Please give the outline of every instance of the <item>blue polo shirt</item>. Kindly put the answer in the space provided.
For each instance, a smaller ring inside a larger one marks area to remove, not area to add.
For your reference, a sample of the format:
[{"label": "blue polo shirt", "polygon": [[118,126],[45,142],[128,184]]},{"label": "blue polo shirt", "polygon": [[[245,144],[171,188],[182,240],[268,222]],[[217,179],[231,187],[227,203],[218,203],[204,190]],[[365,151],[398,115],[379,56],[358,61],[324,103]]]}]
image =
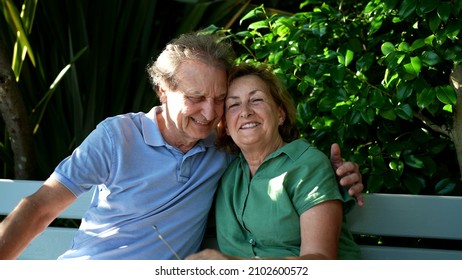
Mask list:
[{"label": "blue polo shirt", "polygon": [[130,113],[109,118],[100,123],[97,127],[72,154],[59,164],[51,176],[59,181],[77,196],[94,188],[95,192],[93,199],[69,250],[62,255],[60,259],[76,258],[89,259],[175,259],[174,255],[160,239],[152,226],[156,226],[164,238],[182,258],[198,250],[204,234],[209,210],[212,203],[218,181],[232,158],[215,148],[213,135],[201,141],[185,154],[175,147],[168,145],[160,134],[155,115],[162,112],[162,107],[155,107],[148,113]]}]

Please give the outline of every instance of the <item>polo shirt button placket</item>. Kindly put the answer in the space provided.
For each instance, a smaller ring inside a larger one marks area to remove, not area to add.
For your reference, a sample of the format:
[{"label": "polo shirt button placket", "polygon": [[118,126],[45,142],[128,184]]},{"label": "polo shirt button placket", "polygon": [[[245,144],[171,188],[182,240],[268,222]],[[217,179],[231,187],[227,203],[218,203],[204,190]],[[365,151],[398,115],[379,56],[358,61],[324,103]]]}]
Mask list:
[{"label": "polo shirt button placket", "polygon": [[255,239],[251,238],[247,240],[249,241],[247,242],[251,245],[251,249],[254,256],[252,257],[255,258],[257,257],[258,258],[256,255],[255,248],[256,250],[256,243]]}]

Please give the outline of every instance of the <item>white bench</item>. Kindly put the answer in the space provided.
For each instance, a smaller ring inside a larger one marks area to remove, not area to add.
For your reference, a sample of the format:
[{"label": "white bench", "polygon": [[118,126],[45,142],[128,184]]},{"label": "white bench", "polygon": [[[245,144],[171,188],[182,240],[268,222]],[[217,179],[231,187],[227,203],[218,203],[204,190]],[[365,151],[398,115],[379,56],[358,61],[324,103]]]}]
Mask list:
[{"label": "white bench", "polygon": [[[347,222],[352,233],[357,235],[408,238],[407,244],[411,238],[414,243],[421,243],[411,246],[386,246],[377,244],[369,245],[361,245],[361,251],[364,259],[397,260],[462,260],[462,220],[460,216],[462,212],[462,197],[436,196],[390,194],[364,194],[365,204],[363,208],[355,207],[347,217]],[[433,246],[441,243],[445,243],[444,246]]]},{"label": "white bench", "polygon": [[[364,194],[365,204],[363,208],[356,207],[347,217],[351,232],[359,236],[371,236],[374,241],[375,236],[414,238],[418,241],[422,239],[441,240],[449,240],[459,244],[453,248],[423,248],[395,246],[384,246],[377,243],[370,245],[361,245],[361,249],[364,259],[373,259],[377,260],[392,259],[402,260],[409,259],[413,260],[432,259],[455,259],[462,260],[462,220],[460,216],[462,212],[462,197],[407,195],[385,194]],[[18,259],[55,259],[70,246],[76,228],[49,227],[35,239],[21,255]],[[16,206],[20,199],[36,191],[41,185],[42,181],[32,181],[0,179],[0,215],[6,215]],[[87,208],[91,199],[92,192],[88,192],[62,213],[59,218],[66,219],[80,219]],[[214,244],[213,236],[208,238],[207,244]]]},{"label": "white bench", "polygon": [[[77,228],[53,227],[48,227],[44,232],[34,239],[24,252],[17,259],[38,260],[42,259],[46,260],[55,259],[69,248]],[[0,179],[0,215],[6,216],[13,210],[21,199],[35,192],[42,185],[43,181],[16,180]],[[59,218],[64,219],[75,219],[80,220],[90,203],[93,192],[88,192],[83,195],[73,204],[60,214]]]}]

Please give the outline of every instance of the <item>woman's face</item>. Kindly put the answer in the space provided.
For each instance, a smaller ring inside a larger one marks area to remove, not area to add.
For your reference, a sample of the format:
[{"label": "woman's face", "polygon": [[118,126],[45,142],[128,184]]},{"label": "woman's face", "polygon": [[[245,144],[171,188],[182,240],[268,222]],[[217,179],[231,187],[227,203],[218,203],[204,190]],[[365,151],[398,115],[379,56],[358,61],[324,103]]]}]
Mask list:
[{"label": "woman's face", "polygon": [[237,78],[231,82],[228,89],[228,93],[225,104],[226,131],[240,148],[249,145],[258,145],[262,148],[267,147],[273,142],[281,139],[278,130],[278,126],[284,122],[285,116],[284,112],[275,102],[270,94],[270,90],[266,83],[260,78],[254,75],[248,75]]}]

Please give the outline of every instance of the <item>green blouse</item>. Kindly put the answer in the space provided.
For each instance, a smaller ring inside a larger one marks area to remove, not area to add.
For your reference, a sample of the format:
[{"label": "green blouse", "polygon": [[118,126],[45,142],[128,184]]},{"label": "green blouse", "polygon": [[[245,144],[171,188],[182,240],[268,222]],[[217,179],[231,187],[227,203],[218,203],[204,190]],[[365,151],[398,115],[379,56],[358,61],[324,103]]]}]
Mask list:
[{"label": "green blouse", "polygon": [[[336,199],[344,201],[344,206],[354,206],[355,202],[348,194],[340,192],[337,181],[329,160],[324,154],[304,140],[299,139],[282,147],[268,156],[251,179],[249,167],[242,154],[233,161],[221,179],[217,192],[215,213],[216,217],[217,239],[220,250],[224,253],[244,257],[274,257],[299,256],[301,242],[300,231],[300,215],[313,206],[328,200]],[[339,259],[360,259],[359,249],[344,222],[339,243]]]}]

